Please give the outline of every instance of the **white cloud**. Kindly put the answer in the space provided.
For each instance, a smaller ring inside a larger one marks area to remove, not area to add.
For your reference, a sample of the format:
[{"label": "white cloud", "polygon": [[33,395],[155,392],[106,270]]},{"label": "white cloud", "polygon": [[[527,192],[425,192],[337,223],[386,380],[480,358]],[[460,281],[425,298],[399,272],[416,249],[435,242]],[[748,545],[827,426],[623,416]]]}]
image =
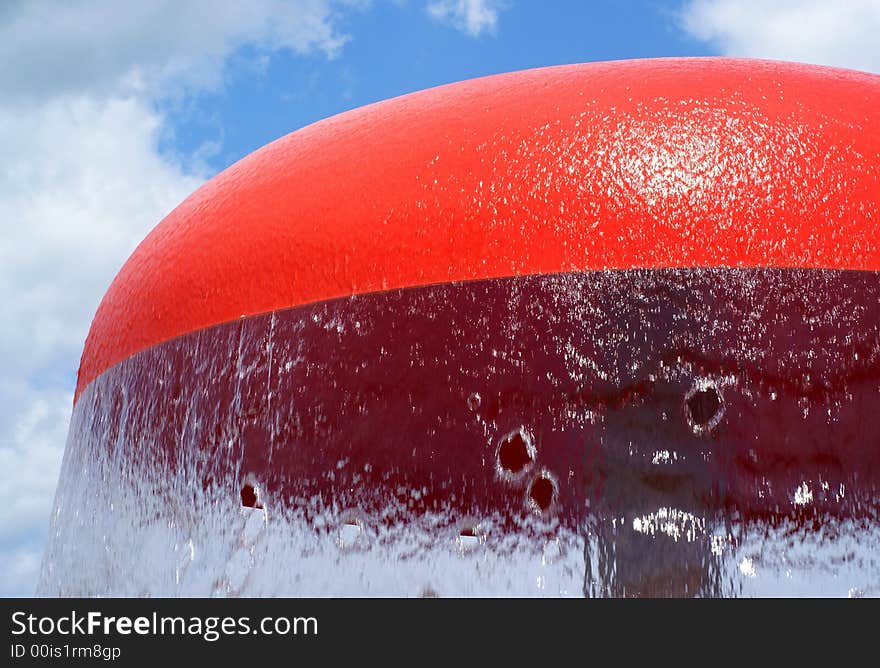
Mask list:
[{"label": "white cloud", "polygon": [[0,328],[0,348],[5,352],[0,387],[0,488],[5,491],[0,513],[0,567],[13,568],[21,577],[1,580],[1,592],[32,594],[38,565],[63,450],[72,401],[72,387],[83,342],[97,303],[116,271],[140,239],[165,214],[202,181],[160,157],[157,150],[160,119],[143,100],[131,98],[96,98],[80,96],[56,99],[21,110],[0,106],[0,144],[5,158],[0,175],[0,298],[4,306],[3,324]]},{"label": "white cloud", "polygon": [[42,555],[43,541],[62,457],[72,396],[71,392],[57,388],[37,388],[27,381],[11,375],[0,380],[0,398],[4,403],[1,422],[4,441],[0,445],[0,486],[3,490],[3,507],[0,513],[0,595],[32,596]]},{"label": "white cloud", "polygon": [[53,496],[66,434],[66,425],[72,394],[64,391],[52,390],[37,392],[22,382],[4,381],[1,390],[4,395],[18,397],[18,418],[10,436],[12,447],[0,448],[0,470],[10,473],[3,501],[5,507],[0,519],[0,533],[6,537],[25,536],[31,532],[33,517],[39,514],[46,515],[46,500]]},{"label": "white cloud", "polygon": [[4,95],[38,99],[67,92],[116,95],[123,91],[167,94],[167,85],[176,84],[212,89],[221,83],[225,58],[245,43],[267,53],[281,48],[300,53],[319,51],[334,57],[348,38],[334,28],[335,5],[329,0],[186,0],[153,0],[149,2],[120,2],[116,0],[93,0],[89,2],[61,3],[44,0],[20,0],[0,9],[0,88]]},{"label": "white cloud", "polygon": [[5,325],[0,331],[0,348],[17,353],[4,360],[4,374],[26,375],[77,357],[98,300],[125,259],[152,226],[201,182],[199,176],[186,174],[181,166],[163,159],[158,152],[158,137],[162,119],[142,99],[113,97],[100,100],[84,95],[43,102],[24,114],[0,106],[0,142],[6,159],[0,175],[0,220],[4,220],[0,258],[0,296],[5,306]]},{"label": "white cloud", "polygon": [[484,32],[494,32],[496,28],[499,14],[505,7],[505,3],[501,0],[437,0],[428,4],[426,8],[429,15],[436,20],[447,23],[471,36],[478,36]]},{"label": "white cloud", "polygon": [[165,121],[154,103],[166,94],[178,95],[223,85],[225,59],[244,44],[263,54],[282,49],[334,57],[347,38],[336,30],[332,0],[277,0],[122,3],[111,0],[76,3],[30,0],[16,3],[0,3],[0,174],[0,298],[4,307],[0,336],[4,367],[0,382],[0,553],[0,595],[29,595],[34,589],[69,420],[76,369],[91,317],[113,276],[146,232],[208,176],[190,166],[199,162],[160,154],[159,141]]},{"label": "white cloud", "polygon": [[30,583],[34,582],[38,576],[41,560],[41,543],[30,542],[0,550],[0,592],[7,596],[19,596],[24,597],[33,595],[33,587]]},{"label": "white cloud", "polygon": [[770,3],[765,0],[693,0],[685,5],[681,14],[682,27],[691,35],[714,46],[725,55],[778,59],[844,67],[880,73],[880,0],[848,0],[844,2],[830,2],[826,0],[778,0]]}]

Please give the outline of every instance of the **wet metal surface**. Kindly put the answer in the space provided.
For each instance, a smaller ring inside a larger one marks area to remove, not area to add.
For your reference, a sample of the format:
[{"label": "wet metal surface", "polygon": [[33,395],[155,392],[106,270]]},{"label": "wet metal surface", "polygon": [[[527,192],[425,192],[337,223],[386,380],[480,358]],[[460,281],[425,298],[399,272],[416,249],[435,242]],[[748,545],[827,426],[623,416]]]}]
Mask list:
[{"label": "wet metal surface", "polygon": [[142,351],[107,371],[84,391],[75,407],[40,588],[43,594],[260,595],[700,595],[880,595],[880,274],[870,272],[764,269],[669,269],[575,273],[455,283],[361,295],[254,316],[191,333]]}]

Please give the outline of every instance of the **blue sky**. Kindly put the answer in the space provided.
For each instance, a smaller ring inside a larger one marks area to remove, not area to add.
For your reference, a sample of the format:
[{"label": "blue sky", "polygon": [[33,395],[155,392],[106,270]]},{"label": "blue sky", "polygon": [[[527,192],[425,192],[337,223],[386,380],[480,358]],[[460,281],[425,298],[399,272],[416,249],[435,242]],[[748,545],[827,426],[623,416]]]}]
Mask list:
[{"label": "blue sky", "polygon": [[710,46],[682,31],[674,3],[600,0],[593,2],[499,2],[496,22],[475,34],[452,27],[447,21],[432,20],[422,3],[383,3],[345,15],[338,25],[351,38],[333,60],[320,53],[306,57],[282,51],[261,63],[261,55],[252,48],[243,49],[230,60],[226,89],[201,96],[195,107],[168,114],[176,135],[168,141],[170,149],[192,152],[207,140],[221,143],[207,161],[212,170],[224,168],[269,141],[312,122],[358,106],[429,87],[475,77],[528,68],[586,61],[665,56],[696,56],[716,53]]},{"label": "blue sky", "polygon": [[371,102],[444,83],[518,69],[577,62],[663,56],[730,55],[804,61],[880,72],[880,0],[682,0],[529,2],[521,0],[157,0],[135,3],[101,0],[59,3],[48,0],[5,0],[0,3],[0,231],[0,296],[5,306],[0,325],[0,349],[5,354],[0,393],[0,595],[30,595],[35,589],[69,419],[75,375],[85,335],[102,294],[133,248],[158,221],[204,181],[261,145],[314,121]]}]

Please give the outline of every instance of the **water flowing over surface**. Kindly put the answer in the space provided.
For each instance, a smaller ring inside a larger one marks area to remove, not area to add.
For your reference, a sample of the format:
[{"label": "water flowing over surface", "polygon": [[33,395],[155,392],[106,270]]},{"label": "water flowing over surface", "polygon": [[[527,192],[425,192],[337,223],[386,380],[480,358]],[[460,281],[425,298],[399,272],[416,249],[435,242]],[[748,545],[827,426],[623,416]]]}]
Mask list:
[{"label": "water flowing over surface", "polygon": [[365,294],[277,311],[187,334],[134,355],[100,375],[81,395],[74,411],[38,594],[46,595],[211,596],[625,596],[880,595],[880,273],[796,269],[662,269],[575,273],[483,280]]}]

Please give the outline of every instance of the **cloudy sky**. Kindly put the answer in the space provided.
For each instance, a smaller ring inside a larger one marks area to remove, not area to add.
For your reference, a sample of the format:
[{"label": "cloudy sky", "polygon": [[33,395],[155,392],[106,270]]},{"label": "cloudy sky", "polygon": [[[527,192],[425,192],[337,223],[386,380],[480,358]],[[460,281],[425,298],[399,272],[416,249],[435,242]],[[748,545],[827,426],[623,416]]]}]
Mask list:
[{"label": "cloudy sky", "polygon": [[75,375],[85,335],[101,296],[117,270],[148,230],[202,182],[263,144],[318,119],[377,100],[460,79],[543,65],[641,57],[724,54],[804,61],[880,72],[880,0],[678,0],[537,2],[522,0],[151,0],[136,3],[111,0],[1,0],[0,13],[0,298],[5,306],[0,328],[3,368],[0,385],[0,595],[31,595],[35,587],[71,409]]}]

